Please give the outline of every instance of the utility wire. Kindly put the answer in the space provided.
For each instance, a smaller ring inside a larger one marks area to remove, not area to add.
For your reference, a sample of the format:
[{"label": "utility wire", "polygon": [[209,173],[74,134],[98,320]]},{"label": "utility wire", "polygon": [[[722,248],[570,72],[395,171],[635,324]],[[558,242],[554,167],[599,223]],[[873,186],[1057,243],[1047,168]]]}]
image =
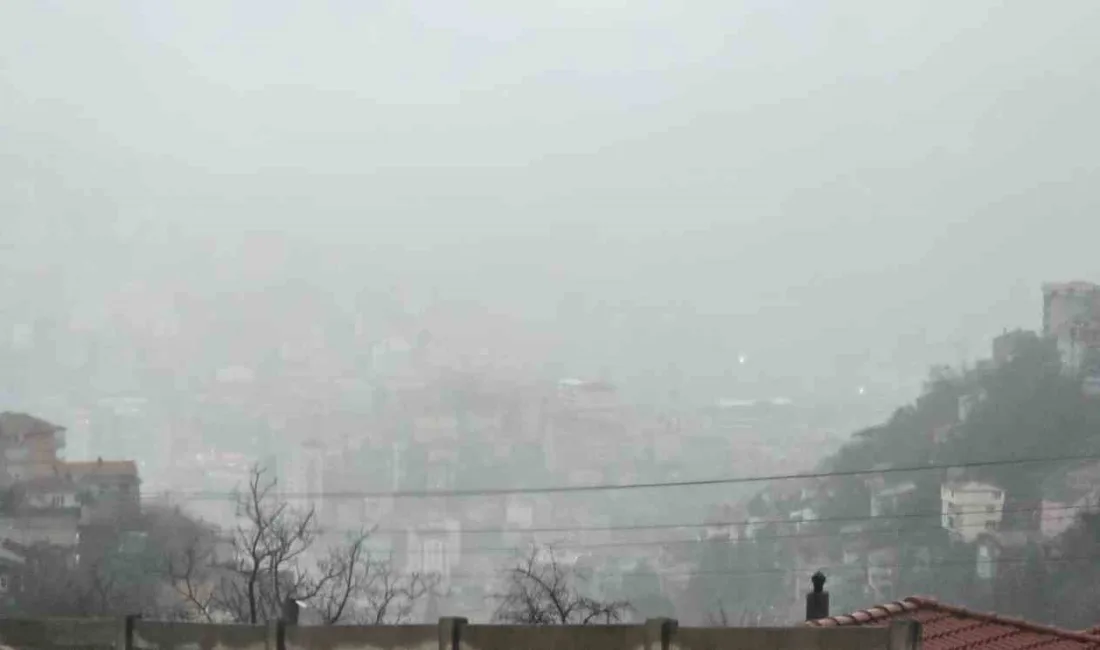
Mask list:
[{"label": "utility wire", "polygon": [[[634,524],[595,526],[554,526],[523,528],[462,528],[458,530],[450,530],[446,528],[413,528],[418,532],[428,535],[442,535],[446,533],[458,533],[462,535],[497,535],[501,533],[560,532],[593,532],[643,530],[676,530],[686,528],[728,528],[738,526],[752,526],[830,524],[858,524],[863,521],[891,521],[899,519],[916,519],[957,515],[978,515],[987,514],[989,510],[960,511],[956,513],[945,513],[941,510],[929,510],[924,513],[904,513],[892,515],[859,515],[844,517],[817,517],[810,519],[757,519],[686,521],[670,524]],[[1002,508],[1000,513],[1042,513],[1043,507]],[[373,532],[384,533],[405,533],[410,528],[377,528]],[[1085,508],[1089,506],[1052,506],[1045,509],[1054,510]],[[341,532],[356,532],[352,529],[345,529]]]},{"label": "utility wire", "polygon": [[[533,546],[541,545],[554,549],[587,549],[610,548],[659,547],[689,545],[711,545],[728,546],[759,543],[775,540],[826,539],[845,537],[860,539],[871,537],[885,537],[907,535],[915,533],[957,529],[986,528],[985,521],[971,524],[959,524],[946,529],[942,526],[924,526],[903,529],[895,528],[864,530],[842,535],[835,532],[796,533],[764,535],[731,539],[720,538],[704,539],[678,539],[601,542],[557,542],[531,543],[525,546],[498,546],[464,545],[460,547],[460,553],[499,552],[503,553],[529,550]],[[1043,519],[1048,522],[1057,522],[1076,519],[1076,513]],[[963,514],[988,514],[983,510],[970,513],[952,513],[956,516]],[[1082,508],[1086,506],[1067,506],[1066,509],[1075,508]]]},{"label": "utility wire", "polygon": [[[655,569],[651,571],[637,571],[615,572],[615,576],[647,576],[655,574],[660,577],[737,576],[782,575],[805,574],[815,571],[827,572],[832,571],[842,575],[846,571],[860,570],[868,568],[908,570],[912,571],[935,570],[963,567],[974,567],[979,561],[975,559],[931,562],[922,564],[878,564],[866,562],[860,564],[813,566],[748,570],[662,571]],[[1053,564],[1094,563],[1100,560],[1100,555],[1089,555],[1085,556],[1067,556],[1056,558],[1044,558],[1039,561],[1042,565]],[[506,570],[499,573],[473,572],[456,572],[448,574],[447,578],[474,579],[498,579],[510,571]],[[982,560],[983,563],[995,565],[1015,565],[1028,563],[1029,558],[1021,557],[1002,558]]]},{"label": "utility wire", "polygon": [[[463,535],[486,534],[509,534],[592,532],[662,530],[673,530],[697,528],[718,528],[739,526],[804,525],[827,523],[858,523],[870,521],[889,521],[937,517],[949,515],[986,514],[986,510],[951,513],[933,511],[879,515],[867,515],[823,517],[800,520],[793,520],[789,518],[726,520],[646,524],[555,526],[521,528],[513,527],[490,527],[450,529],[439,527],[421,527],[413,526],[398,528],[375,527],[372,532],[380,534],[402,534],[412,530],[420,534],[459,534]],[[1043,512],[1043,507],[1001,509],[1001,513]],[[1089,507],[1086,505],[1073,506],[1051,506],[1045,510],[1079,509]],[[358,533],[360,529],[328,529],[329,532]]]},{"label": "utility wire", "polygon": [[[684,545],[712,545],[725,546],[757,543],[780,539],[851,538],[882,537],[908,535],[916,533],[944,530],[942,525],[905,528],[888,528],[864,529],[846,533],[834,531],[806,533],[801,532],[760,535],[732,539],[719,537],[713,538],[686,538],[605,542],[537,542],[531,539],[525,544],[506,546],[487,546],[476,544],[462,544],[459,551],[464,555],[485,552],[509,552],[513,553],[529,551],[534,546],[542,546],[554,549],[578,549],[656,547]],[[1043,518],[1047,522],[1058,522],[1076,519],[1077,512],[1065,512],[1092,509],[1092,504],[1084,505],[1066,505],[1047,508],[1022,508],[1000,510],[999,514],[1030,513],[1053,511],[1063,511],[1060,516]],[[905,518],[930,517],[941,518],[943,513],[933,512],[865,517],[860,521],[890,521]],[[949,516],[987,515],[989,510],[977,510],[952,512]],[[773,523],[794,524],[813,524],[826,519],[795,522],[788,520],[772,520]],[[986,527],[986,522],[954,525],[952,529]],[[340,529],[325,531],[358,535],[363,533],[363,529]],[[434,529],[439,534],[451,534],[462,532]],[[696,524],[696,526],[725,527],[721,524]],[[415,529],[418,534],[431,534],[426,529]],[[526,533],[530,530],[515,529],[507,532]],[[367,531],[371,534],[383,532],[380,528]],[[405,529],[397,529],[391,532],[406,533]],[[554,529],[562,532],[570,529]],[[764,522],[749,522],[758,525]]]},{"label": "utility wire", "polygon": [[[287,492],[278,493],[281,499],[324,498],[328,499],[447,498],[533,494],[606,492],[610,491],[675,488],[757,483],[775,481],[803,480],[921,472],[959,468],[981,468],[1027,464],[1078,462],[1086,460],[1100,460],[1100,455],[1076,455],[1070,456],[1019,458],[979,461],[938,465],[920,465],[875,469],[766,475],[673,481],[614,484],[594,484],[575,486],[556,486],[521,488],[499,488],[443,490],[355,491]],[[222,499],[237,497],[237,492],[221,492],[199,491],[169,492],[142,495],[148,498],[179,496],[185,500]]]}]

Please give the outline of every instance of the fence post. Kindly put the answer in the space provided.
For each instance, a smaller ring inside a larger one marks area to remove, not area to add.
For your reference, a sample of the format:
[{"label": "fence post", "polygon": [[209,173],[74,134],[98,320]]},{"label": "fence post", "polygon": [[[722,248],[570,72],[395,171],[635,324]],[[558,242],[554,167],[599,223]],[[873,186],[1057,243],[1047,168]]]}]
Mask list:
[{"label": "fence post", "polygon": [[918,621],[908,620],[897,620],[891,622],[889,626],[889,633],[888,650],[921,650],[922,646],[922,629],[921,625]]},{"label": "fence post", "polygon": [[646,620],[644,624],[647,650],[670,650],[673,638],[678,628],[678,620],[669,618],[652,618]]},{"label": "fence post", "polygon": [[439,619],[438,626],[439,650],[460,650],[462,630],[468,622],[468,619],[461,617],[443,617]]},{"label": "fence post", "polygon": [[286,645],[285,642],[285,623],[281,618],[267,622],[266,646],[267,650],[285,650]]},{"label": "fence post", "polygon": [[116,646],[118,650],[134,650],[134,641],[133,637],[135,621],[141,617],[138,615],[125,615],[121,621]]}]

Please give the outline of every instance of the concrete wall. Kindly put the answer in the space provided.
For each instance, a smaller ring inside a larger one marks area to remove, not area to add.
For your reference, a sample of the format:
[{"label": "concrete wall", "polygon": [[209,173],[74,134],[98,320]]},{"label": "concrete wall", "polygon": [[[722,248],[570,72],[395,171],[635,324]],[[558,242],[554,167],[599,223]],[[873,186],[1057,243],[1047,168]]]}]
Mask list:
[{"label": "concrete wall", "polygon": [[741,650],[916,650],[919,645],[919,628],[911,640],[908,633],[897,627],[864,627],[854,626],[828,629],[829,634],[819,635],[805,633],[815,629],[811,627],[797,628],[681,628],[671,635],[670,647],[685,650],[718,650],[735,647]]},{"label": "concrete wall", "polygon": [[521,648],[528,650],[594,650],[598,649],[621,650],[646,648],[646,629],[642,626],[632,625],[582,626],[526,626],[504,625],[469,625],[460,634],[460,650],[511,650]]},{"label": "concrete wall", "polygon": [[441,619],[438,625],[363,626],[284,626],[280,624],[254,626],[159,622],[131,619],[72,619],[0,620],[0,642],[5,650],[193,650],[516,650],[715,650],[737,648],[744,650],[919,650],[920,629],[917,623],[896,623],[888,627],[680,628],[672,620],[651,620],[639,625],[557,626],[468,625],[461,619]]},{"label": "concrete wall", "polygon": [[439,641],[439,625],[389,625],[387,626],[307,626],[287,628],[285,638],[285,650],[436,650],[441,647]]},{"label": "concrete wall", "polygon": [[5,619],[0,622],[0,643],[5,647],[18,649],[27,648],[41,649],[56,648],[110,648],[116,645],[123,623],[116,619]]},{"label": "concrete wall", "polygon": [[262,626],[214,624],[158,622],[135,620],[128,647],[121,647],[116,650],[154,649],[159,650],[266,650],[269,643],[267,627]]}]

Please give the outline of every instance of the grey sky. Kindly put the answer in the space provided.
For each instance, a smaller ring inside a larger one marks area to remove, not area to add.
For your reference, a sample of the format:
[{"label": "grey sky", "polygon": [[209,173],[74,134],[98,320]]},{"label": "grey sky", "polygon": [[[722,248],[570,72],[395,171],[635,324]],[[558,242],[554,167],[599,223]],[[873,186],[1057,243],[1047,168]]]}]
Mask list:
[{"label": "grey sky", "polygon": [[[846,365],[887,362],[910,368],[976,353],[1000,327],[1038,323],[1038,283],[1048,279],[1098,279],[1097,116],[1100,112],[1100,4],[1093,1],[900,1],[488,2],[76,2],[16,0],[0,5],[0,153],[9,201],[33,185],[37,212],[14,210],[5,217],[85,224],[82,235],[56,236],[24,257],[55,258],[78,285],[103,292],[126,275],[186,271],[194,284],[227,282],[193,262],[219,238],[229,250],[247,229],[271,228],[302,249],[278,272],[341,284],[403,282],[538,318],[553,314],[565,294],[580,293],[591,303],[669,305],[684,316],[666,330],[638,322],[616,331],[603,316],[573,321],[571,335],[629,373],[680,362],[700,373],[717,373],[737,349],[767,360],[777,372],[825,376]],[[240,276],[249,260],[233,257],[223,273]],[[119,253],[144,249],[132,263]]]}]

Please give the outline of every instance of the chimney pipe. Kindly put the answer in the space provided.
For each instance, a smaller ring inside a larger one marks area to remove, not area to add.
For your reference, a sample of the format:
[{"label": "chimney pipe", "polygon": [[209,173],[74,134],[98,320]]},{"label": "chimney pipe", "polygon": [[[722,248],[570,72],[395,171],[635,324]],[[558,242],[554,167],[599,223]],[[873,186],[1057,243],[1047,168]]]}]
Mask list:
[{"label": "chimney pipe", "polygon": [[813,589],[806,597],[806,620],[810,621],[827,618],[829,615],[829,593],[823,589],[826,581],[825,575],[821,571],[817,571],[812,577]]},{"label": "chimney pipe", "polygon": [[300,609],[298,601],[293,596],[288,596],[284,599],[280,619],[287,625],[298,625]]}]

